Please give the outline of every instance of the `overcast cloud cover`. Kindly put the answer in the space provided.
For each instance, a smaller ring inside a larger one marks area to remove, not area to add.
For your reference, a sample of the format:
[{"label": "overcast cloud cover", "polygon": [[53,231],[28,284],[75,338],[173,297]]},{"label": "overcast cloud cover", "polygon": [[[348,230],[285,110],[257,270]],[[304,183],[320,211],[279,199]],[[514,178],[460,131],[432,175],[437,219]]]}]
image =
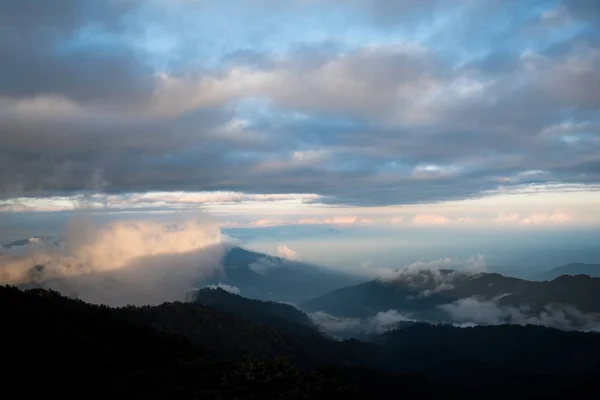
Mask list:
[{"label": "overcast cloud cover", "polygon": [[[511,190],[531,184],[574,190],[596,190],[600,180],[600,4],[594,0],[549,1],[449,0],[254,1],[90,0],[0,0],[0,145],[0,196],[4,199],[64,195],[99,188],[125,202],[143,192],[220,191],[250,195],[303,194],[302,202],[359,205],[428,203],[477,197],[490,191]],[[536,220],[566,220],[565,210],[548,210]],[[449,221],[425,215],[413,223],[445,223]],[[499,222],[530,217],[499,216]]]}]

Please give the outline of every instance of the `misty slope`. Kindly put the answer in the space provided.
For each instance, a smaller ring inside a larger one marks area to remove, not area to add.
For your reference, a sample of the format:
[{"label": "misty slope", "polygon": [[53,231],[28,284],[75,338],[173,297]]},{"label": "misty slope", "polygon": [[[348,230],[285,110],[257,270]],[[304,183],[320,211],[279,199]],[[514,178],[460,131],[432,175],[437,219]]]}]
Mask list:
[{"label": "misty slope", "polygon": [[[308,312],[323,311],[337,316],[352,317],[365,317],[391,309],[407,313],[415,318],[435,321],[454,322],[444,305],[453,304],[461,305],[466,299],[477,299],[472,301],[492,303],[499,307],[511,307],[518,309],[519,315],[536,315],[555,305],[574,307],[580,312],[589,313],[600,313],[600,279],[583,276],[564,276],[549,282],[534,282],[487,273],[471,275],[447,270],[432,271],[424,270],[400,276],[394,280],[375,280],[358,285],[333,291],[325,295],[302,303],[299,308]],[[507,322],[514,322],[507,318]],[[473,309],[469,312],[477,312]]]},{"label": "misty slope", "polygon": [[524,291],[530,282],[515,278],[511,278],[496,274],[480,274],[476,275],[458,274],[454,271],[448,270],[431,271],[424,270],[413,274],[393,280],[374,280],[357,285],[336,290],[317,298],[301,303],[300,308],[306,311],[324,311],[338,316],[355,317],[364,317],[373,315],[381,311],[386,311],[391,309],[418,312],[424,317],[429,316],[434,318],[443,316],[441,312],[432,308],[459,299],[472,296],[481,296],[485,298],[493,298],[504,294]]},{"label": "misty slope", "polygon": [[573,263],[557,267],[538,276],[539,280],[551,280],[555,279],[560,276],[565,275],[587,275],[591,277],[600,277],[600,264]]},{"label": "misty slope", "polygon": [[199,287],[221,283],[237,287],[244,297],[262,300],[284,301],[295,303],[324,294],[332,290],[359,283],[362,279],[355,276],[309,264],[266,255],[261,253],[254,252],[238,247],[229,250],[223,260],[223,272],[217,276],[198,282]]},{"label": "misty slope", "polygon": [[523,305],[530,307],[532,311],[541,310],[545,305],[552,304],[565,304],[575,306],[580,312],[593,313],[600,313],[600,278],[593,278],[586,275],[563,275],[551,281],[541,282],[529,282],[527,286],[527,290],[515,293],[500,299],[500,303],[514,306]]}]

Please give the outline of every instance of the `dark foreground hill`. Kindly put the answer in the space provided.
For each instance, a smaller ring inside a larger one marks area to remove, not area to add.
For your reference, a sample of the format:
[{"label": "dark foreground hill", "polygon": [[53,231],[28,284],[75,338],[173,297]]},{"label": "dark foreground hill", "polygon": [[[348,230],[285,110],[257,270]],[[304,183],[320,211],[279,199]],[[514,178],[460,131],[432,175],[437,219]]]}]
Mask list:
[{"label": "dark foreground hill", "polygon": [[287,304],[269,301],[262,301],[250,299],[235,294],[229,293],[220,288],[212,289],[206,288],[196,291],[194,300],[198,304],[218,310],[228,314],[233,315],[251,322],[261,323],[282,331],[290,333],[312,335],[319,334],[316,327],[308,316],[291,305]]},{"label": "dark foreground hill", "polygon": [[[24,292],[12,287],[0,287],[0,312],[3,322],[1,332],[4,347],[1,362],[3,366],[3,390],[8,398],[15,393],[24,398],[43,397],[80,398],[209,399],[240,399],[385,398],[389,394],[397,396],[401,394],[414,398],[449,398],[439,394],[431,383],[421,376],[391,374],[360,368],[339,368],[299,369],[286,359],[245,356],[231,357],[216,356],[225,350],[221,347],[206,351],[212,346],[224,346],[238,340],[253,343],[252,331],[267,342],[278,339],[269,337],[268,328],[257,326],[249,327],[246,323],[193,304],[174,303],[156,307],[117,309],[87,304],[81,301],[64,298],[55,292],[37,289]],[[226,342],[214,343],[216,337],[226,337]],[[191,308],[201,309],[198,313],[188,313]],[[154,329],[148,325],[150,321],[161,329]],[[202,343],[203,339],[211,337],[213,342]],[[240,334],[237,338],[231,338],[235,330]],[[202,337],[194,337],[202,331],[206,331]]]},{"label": "dark foreground hill", "polygon": [[[316,331],[296,332],[278,328],[276,317],[292,321],[303,320],[301,312],[270,310],[270,304],[260,304],[216,290],[204,292],[205,302],[235,304],[226,313],[197,303],[167,303],[154,307],[108,308],[66,298],[55,292],[36,289],[24,292],[10,287],[0,287],[0,310],[4,348],[2,363],[10,372],[3,376],[6,392],[14,386],[23,397],[38,395],[87,398],[254,398],[258,399],[329,398],[499,398],[573,398],[599,394],[597,380],[600,376],[600,336],[593,333],[569,332],[533,326],[511,326],[463,328],[441,325],[417,324],[387,332],[367,343],[356,340],[334,341]],[[244,305],[264,321],[256,323],[243,314]],[[23,385],[15,377],[22,377],[31,384]]]}]

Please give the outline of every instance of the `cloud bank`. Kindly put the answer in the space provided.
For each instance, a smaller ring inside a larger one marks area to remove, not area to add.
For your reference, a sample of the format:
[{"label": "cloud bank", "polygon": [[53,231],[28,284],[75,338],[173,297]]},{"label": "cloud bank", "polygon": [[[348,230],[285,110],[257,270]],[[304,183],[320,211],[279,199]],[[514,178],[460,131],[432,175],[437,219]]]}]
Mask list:
[{"label": "cloud bank", "polygon": [[570,305],[556,304],[547,304],[539,314],[532,314],[526,307],[522,309],[501,305],[495,300],[487,300],[474,297],[460,299],[453,303],[439,306],[439,308],[447,312],[452,321],[457,324],[465,326],[472,325],[489,325],[512,324],[525,325],[530,324],[550,327],[567,330],[600,331],[600,315],[585,313]]},{"label": "cloud bank", "polygon": [[154,304],[166,301],[182,300],[188,290],[192,289],[196,279],[213,275],[221,266],[220,262],[224,247],[218,225],[206,219],[181,221],[177,224],[162,224],[151,221],[130,221],[124,220],[100,224],[83,217],[74,220],[68,225],[61,245],[36,245],[2,250],[0,257],[0,283],[19,285],[41,285],[87,301],[112,305],[137,304]]}]

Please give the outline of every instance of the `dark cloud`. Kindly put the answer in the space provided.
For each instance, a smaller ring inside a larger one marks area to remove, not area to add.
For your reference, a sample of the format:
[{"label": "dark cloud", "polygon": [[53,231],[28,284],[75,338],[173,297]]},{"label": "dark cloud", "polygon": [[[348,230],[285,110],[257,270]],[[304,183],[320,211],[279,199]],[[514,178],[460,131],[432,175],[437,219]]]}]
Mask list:
[{"label": "dark cloud", "polygon": [[151,81],[139,55],[131,48],[121,42],[120,34],[128,29],[123,20],[139,1],[131,0],[61,0],[54,2],[31,0],[18,1],[1,0],[0,26],[2,30],[0,37],[0,50],[3,60],[0,66],[0,93],[5,96],[24,98],[43,94],[64,96],[77,101],[127,102],[140,99],[151,93]]}]

